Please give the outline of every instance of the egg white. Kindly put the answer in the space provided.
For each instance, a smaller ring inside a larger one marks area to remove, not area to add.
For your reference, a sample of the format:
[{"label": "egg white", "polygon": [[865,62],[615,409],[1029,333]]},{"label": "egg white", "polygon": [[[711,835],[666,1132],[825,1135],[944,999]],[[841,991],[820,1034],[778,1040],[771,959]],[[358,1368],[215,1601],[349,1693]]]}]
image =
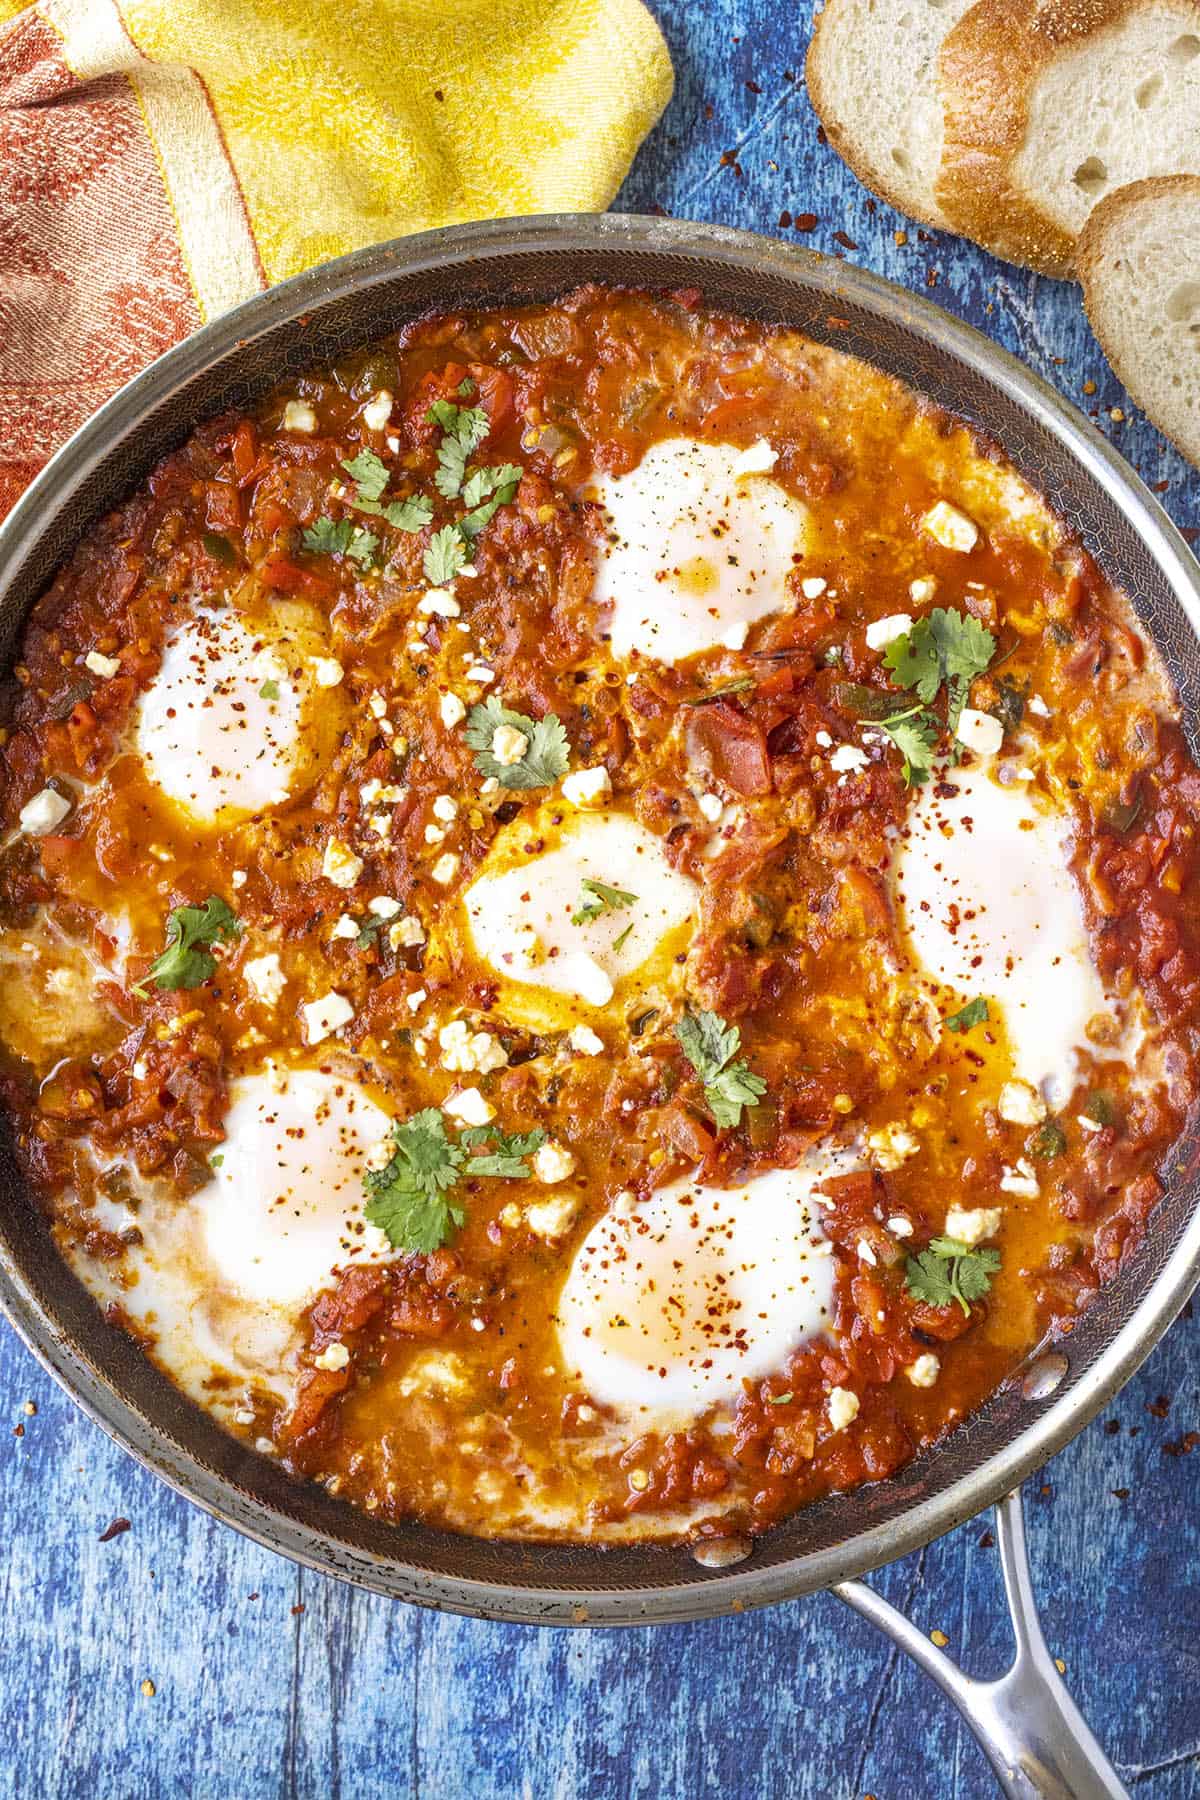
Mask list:
[{"label": "egg white", "polygon": [[662,1426],[689,1421],[714,1406],[736,1400],[744,1383],[780,1369],[800,1343],[832,1329],[834,1267],[812,1192],[838,1168],[838,1152],[828,1151],[797,1168],[772,1170],[728,1190],[678,1180],[638,1206],[613,1209],[594,1226],[576,1252],[559,1298],[556,1317],[561,1358],[568,1376],[590,1396],[628,1418],[640,1416]]},{"label": "egg white", "polygon": [[734,475],[741,452],[734,446],[676,437],[653,445],[629,474],[597,483],[597,493],[605,512],[606,536],[597,572],[595,598],[602,607],[611,607],[609,629],[613,656],[623,660],[635,652],[668,664],[720,645],[732,630],[750,625],[789,603],[785,580],[806,544],[809,516],[804,505],[767,474]]},{"label": "egg white", "polygon": [[1003,784],[982,767],[948,772],[946,781],[923,789],[902,830],[892,885],[909,959],[946,1014],[970,998],[985,997],[1002,1018],[1016,1076],[1040,1089],[1051,1106],[1063,1105],[1072,1090],[1090,1019],[1113,1010],[1090,956],[1079,894],[1070,871],[1067,823],[1022,781]]}]

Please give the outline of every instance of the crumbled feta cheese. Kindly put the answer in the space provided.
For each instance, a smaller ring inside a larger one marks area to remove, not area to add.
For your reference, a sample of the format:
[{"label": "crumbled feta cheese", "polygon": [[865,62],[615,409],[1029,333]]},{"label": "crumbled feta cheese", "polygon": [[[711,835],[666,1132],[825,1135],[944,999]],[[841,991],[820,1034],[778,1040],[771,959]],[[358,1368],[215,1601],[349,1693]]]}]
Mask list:
[{"label": "crumbled feta cheese", "polygon": [[354,1008],[345,997],[335,991],[331,991],[319,999],[302,1006],[307,1043],[313,1045],[322,1041],[351,1020],[354,1015]]},{"label": "crumbled feta cheese", "polygon": [[820,577],[808,577],[801,581],[801,591],[804,597],[811,600],[819,597],[826,591],[827,583],[825,579]]},{"label": "crumbled feta cheese", "polygon": [[352,888],[360,877],[364,865],[362,859],[340,840],[331,837],[325,848],[322,867],[323,874],[333,885],[344,890]]},{"label": "crumbled feta cheese", "polygon": [[368,910],[373,917],[385,920],[395,918],[402,910],[400,902],[390,896],[380,895],[373,898],[369,901]]},{"label": "crumbled feta cheese", "polygon": [[605,1048],[604,1043],[600,1036],[585,1025],[578,1025],[572,1028],[568,1038],[569,1046],[580,1055],[594,1056],[601,1054]]},{"label": "crumbled feta cheese", "polygon": [[870,759],[861,748],[850,744],[840,744],[830,759],[830,768],[840,773],[858,772],[867,767]]},{"label": "crumbled feta cheese", "polygon": [[909,1381],[918,1388],[930,1388],[936,1383],[941,1367],[940,1360],[935,1354],[927,1352],[917,1357],[913,1363],[907,1367],[905,1372]]},{"label": "crumbled feta cheese", "polygon": [[383,432],[389,423],[392,407],[392,395],[387,389],[380,389],[365,405],[362,412],[363,421],[369,430]]},{"label": "crumbled feta cheese", "polygon": [[731,472],[736,481],[751,475],[769,472],[777,463],[777,453],[766,438],[760,438],[740,453],[735,461]]},{"label": "crumbled feta cheese", "polygon": [[895,1122],[869,1134],[867,1140],[868,1147],[873,1153],[879,1167],[887,1173],[897,1169],[906,1161],[918,1153],[920,1149],[919,1139],[908,1129]]},{"label": "crumbled feta cheese", "polygon": [[853,1391],[837,1385],[831,1389],[828,1399],[828,1416],[833,1431],[839,1431],[847,1427],[858,1415],[860,1408],[859,1396]]},{"label": "crumbled feta cheese", "polygon": [[420,1393],[439,1393],[444,1396],[463,1395],[469,1390],[470,1382],[468,1371],[461,1359],[452,1352],[430,1352],[418,1356],[409,1366],[397,1388],[402,1397],[408,1397]]},{"label": "crumbled feta cheese", "polygon": [[348,1366],[350,1359],[350,1352],[344,1343],[334,1341],[313,1358],[314,1366],[326,1371],[339,1372]]},{"label": "crumbled feta cheese", "polygon": [[490,796],[495,794],[500,791],[500,785],[498,779],[494,777],[488,777],[481,783],[480,792],[482,796]]},{"label": "crumbled feta cheese", "polygon": [[524,1219],[529,1230],[536,1236],[546,1241],[554,1241],[564,1236],[571,1228],[579,1212],[581,1201],[578,1194],[564,1194],[533,1203],[525,1209]]},{"label": "crumbled feta cheese", "polygon": [[389,943],[393,949],[418,947],[424,944],[426,940],[425,930],[421,922],[415,915],[407,914],[389,929]]},{"label": "crumbled feta cheese", "polygon": [[998,1100],[998,1111],[1001,1118],[1010,1123],[1023,1126],[1034,1126],[1040,1124],[1047,1116],[1047,1107],[1036,1089],[1027,1082],[1015,1080],[1007,1082],[1002,1086]]},{"label": "crumbled feta cheese", "polygon": [[914,579],[910,584],[909,591],[911,599],[918,604],[925,604],[932,600],[936,592],[936,580],[928,575]]},{"label": "crumbled feta cheese", "polygon": [[947,1213],[945,1223],[945,1234],[971,1246],[998,1234],[1003,1220],[1003,1211],[999,1208],[983,1208],[968,1210],[953,1205]]},{"label": "crumbled feta cheese", "polygon": [[461,609],[458,602],[448,590],[435,588],[427,591],[419,603],[417,610],[423,613],[454,619],[460,617]]},{"label": "crumbled feta cheese", "polygon": [[92,672],[103,678],[108,679],[115,676],[119,673],[121,666],[119,659],[106,656],[97,651],[89,651],[84,660],[86,667]]},{"label": "crumbled feta cheese", "polygon": [[453,1091],[443,1103],[442,1111],[467,1126],[478,1127],[486,1124],[495,1117],[495,1111],[476,1086]]},{"label": "crumbled feta cheese", "polygon": [[282,971],[278,954],[274,952],[269,952],[260,957],[247,961],[243,966],[243,974],[248,984],[258,999],[270,1006],[277,1004],[287,983],[287,978]]},{"label": "crumbled feta cheese", "polygon": [[427,989],[416,989],[406,997],[406,1005],[411,1014],[415,1015],[428,997]]},{"label": "crumbled feta cheese", "polygon": [[913,622],[911,615],[904,612],[886,616],[869,624],[866,629],[866,642],[869,648],[878,650],[883,648],[911,630]]},{"label": "crumbled feta cheese", "polygon": [[561,787],[563,798],[578,810],[603,806],[612,794],[612,783],[607,769],[602,765],[573,772],[563,779]]},{"label": "crumbled feta cheese", "polygon": [[1044,699],[1039,694],[1031,694],[1027,701],[1027,707],[1030,712],[1039,717],[1046,718],[1051,717],[1051,711]]},{"label": "crumbled feta cheese", "polygon": [[514,766],[522,761],[529,749],[529,740],[526,735],[514,727],[502,723],[494,731],[491,743],[491,754],[504,767]]},{"label": "crumbled feta cheese", "polygon": [[313,409],[307,402],[300,400],[289,400],[285,406],[282,419],[283,430],[305,433],[314,433],[317,428],[317,418]]},{"label": "crumbled feta cheese", "polygon": [[435,817],[445,823],[451,822],[456,819],[459,810],[457,802],[450,796],[444,794],[436,797],[432,805],[432,811]]},{"label": "crumbled feta cheese", "polygon": [[438,1030],[438,1041],[442,1051],[441,1063],[444,1068],[453,1073],[468,1072],[487,1073],[505,1066],[508,1060],[507,1054],[497,1038],[486,1032],[472,1032],[467,1022],[460,1019],[447,1024]]},{"label": "crumbled feta cheese", "polygon": [[979,537],[978,529],[972,520],[955,507],[943,500],[938,500],[922,520],[921,524],[926,533],[943,547],[950,550],[967,553],[974,549]]},{"label": "crumbled feta cheese", "polygon": [[21,831],[28,835],[37,836],[49,834],[66,818],[71,809],[71,802],[53,789],[46,787],[36,794],[20,809],[19,822]]},{"label": "crumbled feta cheese", "polygon": [[381,721],[386,715],[386,701],[381,693],[375,691],[368,698],[368,709],[372,717]]},{"label": "crumbled feta cheese", "polygon": [[235,889],[239,889],[245,886],[248,879],[248,871],[240,869],[233,869],[231,876],[232,885]]},{"label": "crumbled feta cheese", "polygon": [[712,792],[707,792],[700,795],[697,804],[702,815],[708,822],[716,824],[720,819],[724,808],[724,803],[720,796]]},{"label": "crumbled feta cheese", "polygon": [[334,688],[342,682],[345,672],[342,664],[336,658],[316,657],[312,659],[313,678],[317,687],[324,689]]},{"label": "crumbled feta cheese", "polygon": [[1036,1198],[1040,1191],[1036,1172],[1027,1158],[1019,1158],[1014,1168],[1004,1166],[999,1184],[1000,1190],[1025,1198]]},{"label": "crumbled feta cheese", "polygon": [[901,1214],[887,1218],[886,1224],[888,1230],[894,1237],[904,1239],[912,1235],[914,1229],[911,1220]]},{"label": "crumbled feta cheese", "polygon": [[465,680],[472,685],[483,686],[489,686],[495,679],[495,670],[483,664],[473,664],[465,672]]},{"label": "crumbled feta cheese", "polygon": [[438,884],[444,886],[450,885],[456,877],[460,866],[460,859],[457,854],[448,852],[439,857],[430,870],[431,878]]},{"label": "crumbled feta cheese", "polygon": [[1004,733],[1001,721],[993,715],[966,706],[960,715],[955,733],[956,739],[977,754],[989,756],[998,753],[1002,745]]},{"label": "crumbled feta cheese", "polygon": [[560,970],[569,985],[569,989],[591,1006],[606,1006],[613,996],[614,984],[606,972],[594,958],[585,953],[572,953],[561,962]]},{"label": "crumbled feta cheese", "polygon": [[574,1156],[567,1150],[550,1141],[535,1151],[532,1160],[533,1173],[540,1182],[550,1186],[566,1180],[574,1173],[576,1164]]},{"label": "crumbled feta cheese", "polygon": [[745,645],[749,632],[749,624],[744,621],[739,621],[729,627],[720,639],[723,647],[732,651],[740,651]]},{"label": "crumbled feta cheese", "polygon": [[445,828],[429,822],[424,829],[424,840],[427,845],[434,845],[442,843],[445,839],[447,834]]},{"label": "crumbled feta cheese", "polygon": [[1100,1132],[1104,1127],[1100,1121],[1089,1117],[1085,1114],[1080,1114],[1075,1117],[1078,1125],[1087,1132],[1093,1134]]},{"label": "crumbled feta cheese", "polygon": [[826,749],[832,747],[834,741],[831,735],[828,731],[822,729],[815,732],[815,741],[818,746]]},{"label": "crumbled feta cheese", "polygon": [[459,696],[451,692],[445,692],[440,699],[440,714],[443,725],[448,729],[453,729],[463,721],[466,715],[466,706]]},{"label": "crumbled feta cheese", "polygon": [[338,940],[356,939],[361,929],[358,920],[351,915],[343,913],[337,918],[331,930],[331,938]]}]

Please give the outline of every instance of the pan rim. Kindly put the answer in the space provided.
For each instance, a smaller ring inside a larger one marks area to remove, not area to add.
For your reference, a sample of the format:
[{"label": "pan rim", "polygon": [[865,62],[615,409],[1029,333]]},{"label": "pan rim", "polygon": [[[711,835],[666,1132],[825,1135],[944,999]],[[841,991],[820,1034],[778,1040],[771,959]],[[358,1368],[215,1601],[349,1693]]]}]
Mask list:
[{"label": "pan rim", "polygon": [[[7,1244],[0,1241],[0,1308],[33,1354],[88,1417],[176,1492],[249,1538],[308,1567],[394,1597],[471,1616],[531,1624],[637,1624],[682,1622],[779,1602],[858,1576],[931,1541],[1006,1493],[1077,1434],[1149,1354],[1200,1279],[1200,1211],[1193,1210],[1173,1249],[1109,1344],[1062,1395],[1028,1403],[1028,1419],[986,1461],[937,1494],[918,1499],[900,1517],[860,1530],[841,1544],[801,1552],[774,1565],[701,1573],[682,1548],[679,1582],[626,1589],[520,1585],[451,1574],[337,1539],[241,1487],[172,1440],[166,1425],[140,1414],[78,1347],[39,1298]],[[758,273],[776,269],[828,299],[856,302],[956,357],[1006,393],[1103,487],[1120,507],[1180,602],[1193,632],[1200,637],[1200,567],[1152,494],[1100,433],[1050,385],[989,339],[926,299],[847,263],[726,226],[624,215],[565,215],[462,224],[365,248],[255,296],[165,353],[117,392],[54,456],[0,526],[0,592],[44,529],[45,518],[62,510],[90,472],[105,462],[123,435],[176,388],[264,332],[301,326],[306,312],[422,269],[448,276],[464,262],[550,250],[584,252],[619,248],[680,253]],[[543,1546],[521,1546],[533,1561]],[[428,1529],[442,1543],[455,1534]],[[646,1551],[662,1560],[662,1545]]]}]

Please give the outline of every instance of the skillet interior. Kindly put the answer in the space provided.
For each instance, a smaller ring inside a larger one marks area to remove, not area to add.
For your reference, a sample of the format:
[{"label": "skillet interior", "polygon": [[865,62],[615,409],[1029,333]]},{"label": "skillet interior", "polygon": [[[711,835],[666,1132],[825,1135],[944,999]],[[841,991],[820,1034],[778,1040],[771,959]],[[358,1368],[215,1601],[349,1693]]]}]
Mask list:
[{"label": "skillet interior", "polygon": [[[980,336],[925,302],[847,265],[722,228],[607,216],[499,222],[459,227],[373,248],[300,277],[215,322],[132,381],[62,450],[0,529],[0,653],[7,661],[24,615],[78,539],[206,415],[250,404],[291,373],[336,359],[425,310],[547,299],[585,280],[657,287],[699,286],[708,304],[780,323],[864,357],[979,427],[1042,493],[1126,592],[1161,651],[1181,698],[1193,750],[1200,685],[1200,569],[1155,502],[1103,439],[1057,395]],[[1075,1434],[1147,1354],[1200,1276],[1200,1120],[1173,1155],[1167,1190],[1133,1262],[1066,1343],[1065,1370],[1051,1395],[1037,1379],[1009,1385],[951,1438],[887,1482],[805,1508],[760,1541],[750,1560],[724,1572],[703,1571],[684,1549],[608,1549],[485,1542],[413,1525],[383,1526],[244,1449],[183,1397],[98,1310],[59,1257],[18,1178],[8,1141],[0,1143],[0,1305],[33,1350],[91,1416],[157,1474],[223,1520],[288,1556],[400,1598],[490,1617],[545,1623],[640,1623],[683,1619],[787,1598],[870,1569],[935,1537],[1007,1490]]]}]

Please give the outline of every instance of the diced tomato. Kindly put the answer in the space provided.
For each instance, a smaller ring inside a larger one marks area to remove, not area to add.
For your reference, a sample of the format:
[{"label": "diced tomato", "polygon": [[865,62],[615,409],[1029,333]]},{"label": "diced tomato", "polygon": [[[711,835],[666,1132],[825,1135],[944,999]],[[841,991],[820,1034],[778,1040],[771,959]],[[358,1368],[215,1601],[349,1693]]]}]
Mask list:
[{"label": "diced tomato", "polygon": [[772,776],[765,735],[755,722],[724,702],[717,701],[694,709],[687,728],[687,748],[690,761],[745,796],[763,795],[772,791]]},{"label": "diced tomato", "polygon": [[265,585],[273,590],[284,593],[308,592],[314,594],[329,594],[332,585],[314,571],[305,569],[284,556],[271,556],[261,565],[260,574]]}]

